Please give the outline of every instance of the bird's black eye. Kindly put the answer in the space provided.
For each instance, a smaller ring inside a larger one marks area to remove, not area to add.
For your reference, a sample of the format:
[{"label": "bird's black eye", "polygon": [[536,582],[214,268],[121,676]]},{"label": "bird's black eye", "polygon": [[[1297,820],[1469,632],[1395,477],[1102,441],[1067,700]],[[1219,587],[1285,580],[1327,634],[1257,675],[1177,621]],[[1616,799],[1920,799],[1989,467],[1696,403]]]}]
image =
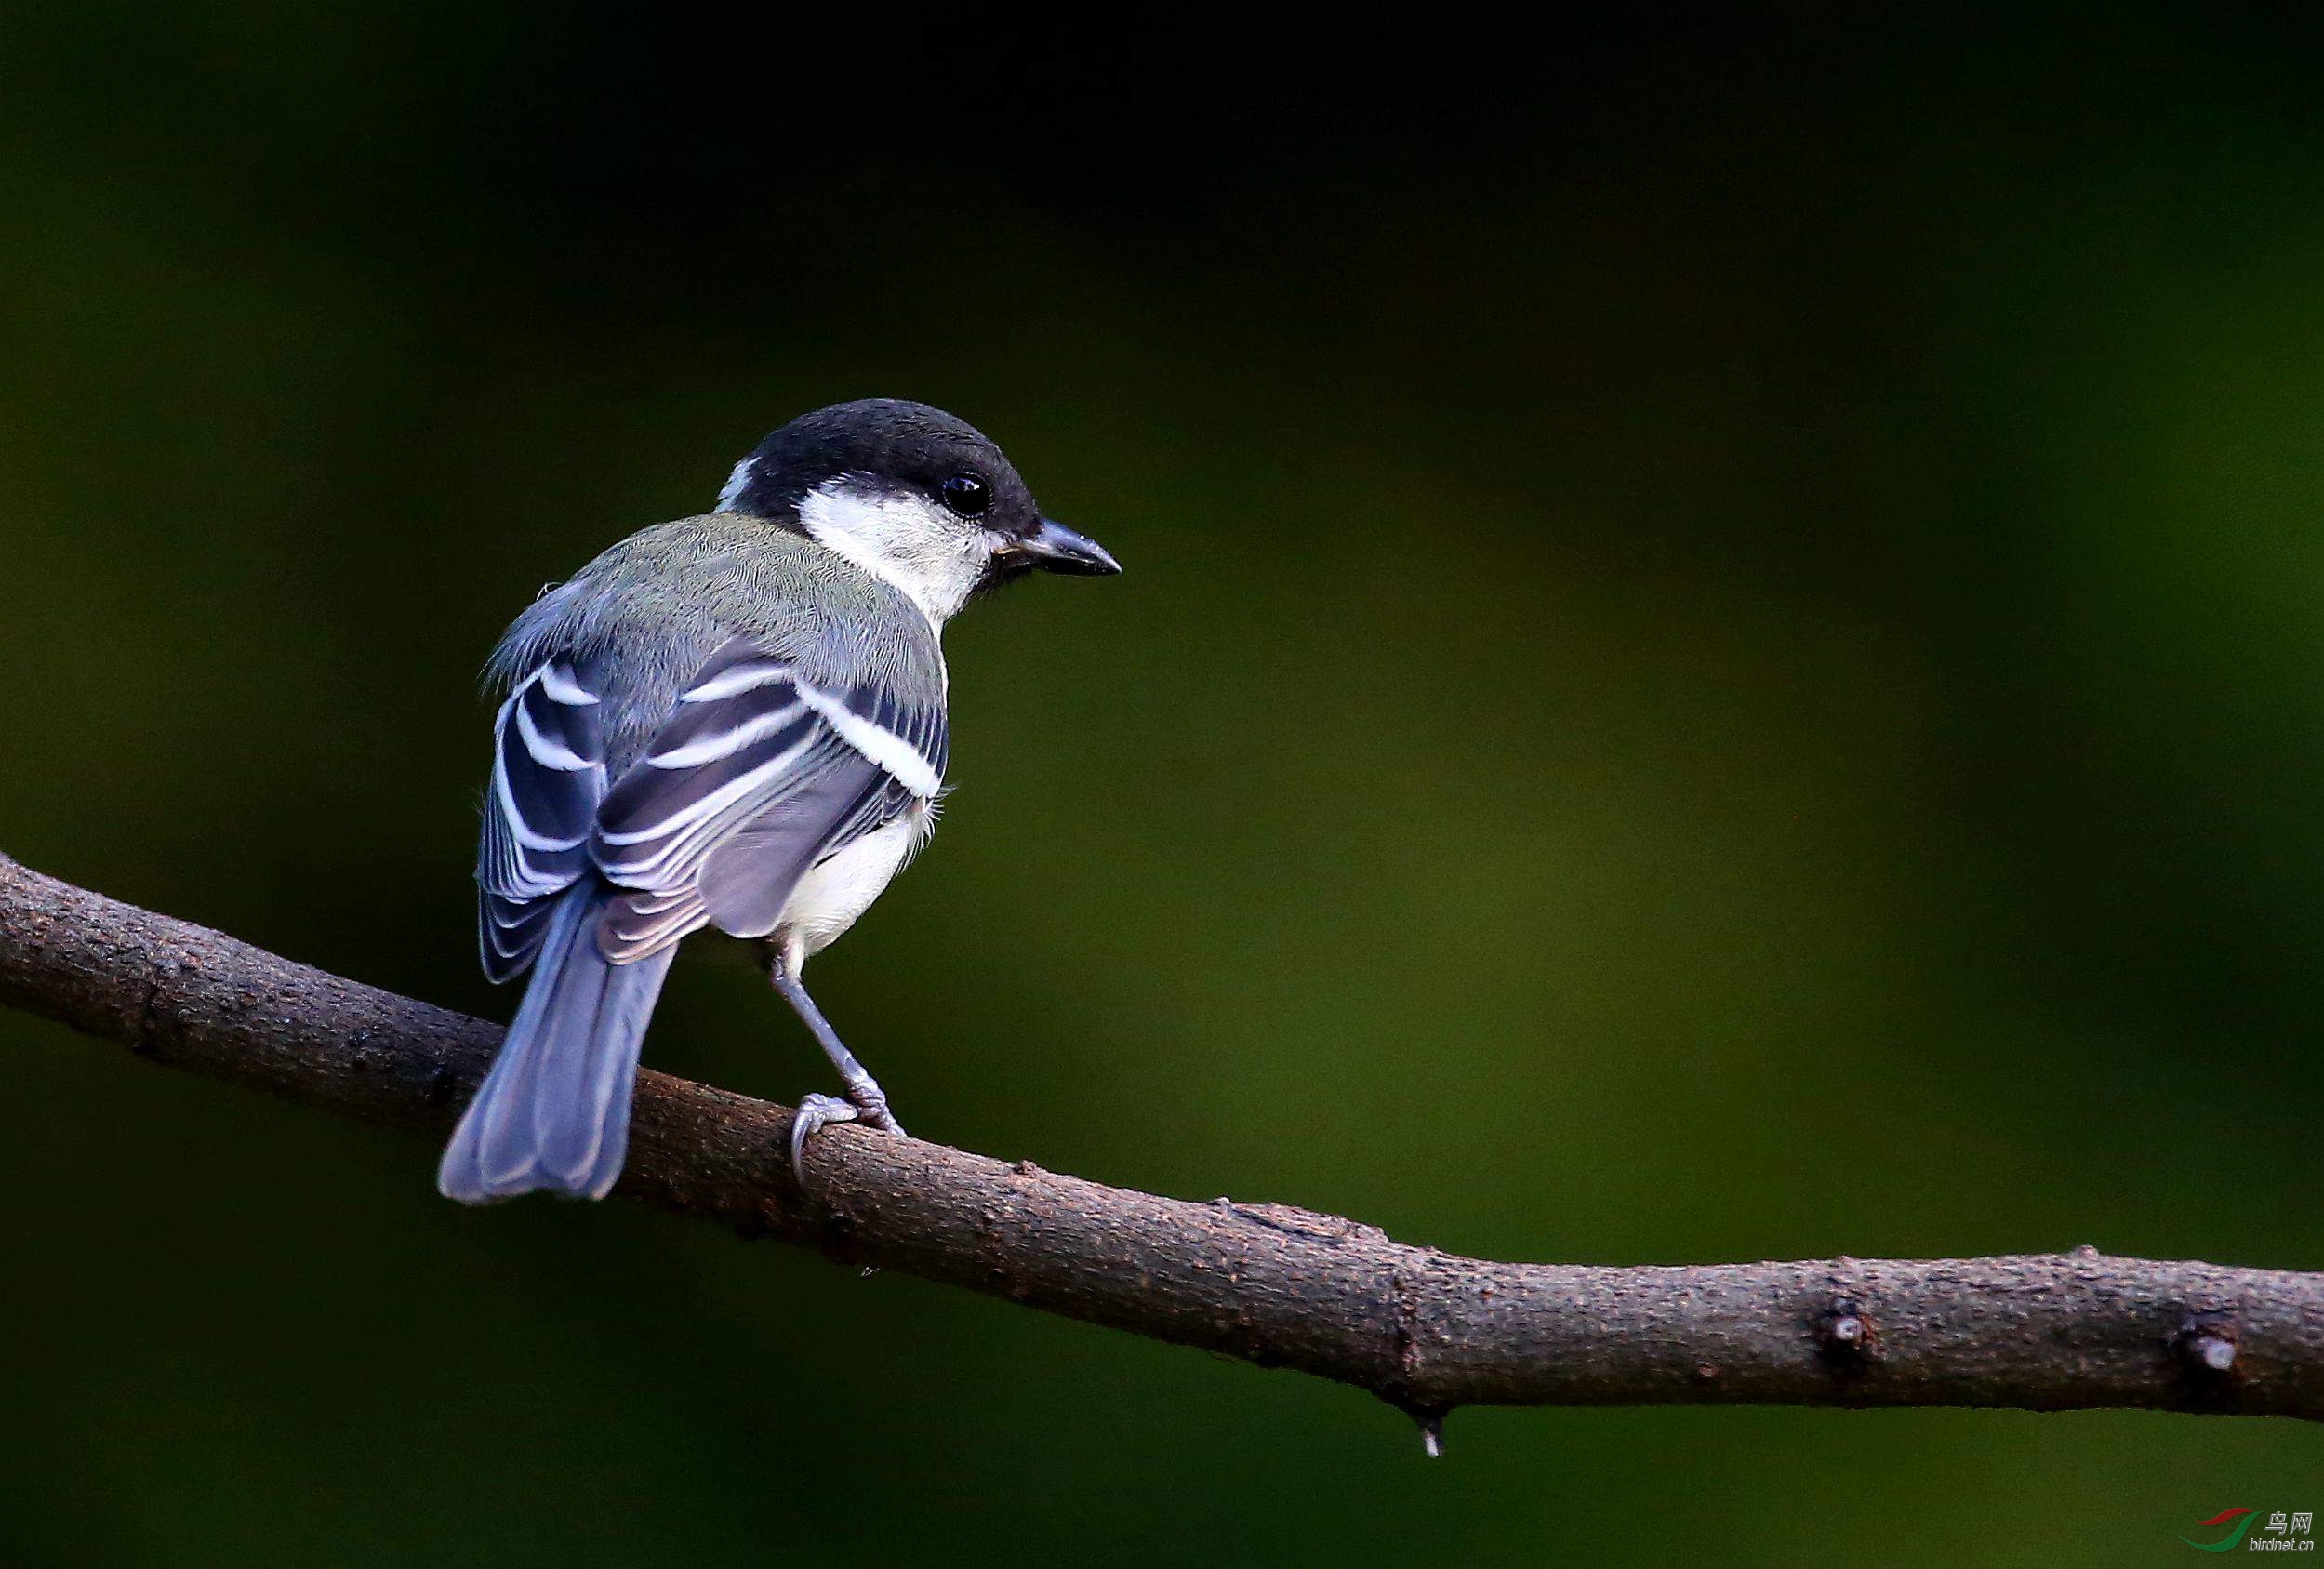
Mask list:
[{"label": "bird's black eye", "polygon": [[948,509],[962,517],[976,517],[986,512],[989,504],[989,491],[984,481],[973,475],[962,474],[946,479],[940,486],[941,498]]}]

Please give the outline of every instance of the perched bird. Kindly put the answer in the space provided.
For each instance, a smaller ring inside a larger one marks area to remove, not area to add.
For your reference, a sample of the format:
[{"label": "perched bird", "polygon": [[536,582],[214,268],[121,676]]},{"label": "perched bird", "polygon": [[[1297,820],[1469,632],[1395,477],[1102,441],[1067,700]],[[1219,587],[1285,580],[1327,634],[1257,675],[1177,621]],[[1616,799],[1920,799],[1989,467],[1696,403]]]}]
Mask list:
[{"label": "perched bird", "polygon": [[932,831],[946,769],[948,674],[938,638],[945,621],[978,593],[1030,571],[1111,575],[1121,568],[1101,546],[1040,513],[1025,483],[995,445],[962,420],[916,402],[866,400],[818,409],[776,431],[735,468],[712,512],[645,528],[605,552],[517,618],[490,659],[490,675],[509,692],[498,711],[478,870],[483,967],[496,983],[532,971],[520,1008],[440,1163],[440,1191],[471,1204],[542,1189],[600,1198],[620,1175],[641,1041],[678,942],[705,926],[762,943],[770,979],[830,1057],[846,1097],[806,1097],[792,1131],[792,1163],[818,1127],[843,1120],[901,1133],[879,1084],[846,1049],[800,982],[804,960],[848,930]]}]

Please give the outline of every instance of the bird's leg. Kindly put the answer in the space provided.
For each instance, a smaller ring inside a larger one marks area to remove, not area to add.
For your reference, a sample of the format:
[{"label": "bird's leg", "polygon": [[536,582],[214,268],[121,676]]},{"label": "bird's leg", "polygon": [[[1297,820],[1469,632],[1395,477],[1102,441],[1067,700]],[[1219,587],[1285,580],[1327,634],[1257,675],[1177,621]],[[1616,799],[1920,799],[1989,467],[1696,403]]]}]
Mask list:
[{"label": "bird's leg", "polygon": [[794,1175],[803,1182],[803,1154],[807,1138],[829,1124],[860,1120],[871,1127],[900,1135],[905,1131],[890,1110],[885,1093],[841,1041],[797,976],[797,960],[777,948],[771,952],[768,967],[770,981],[807,1026],[841,1077],[847,1099],[842,1100],[817,1094],[803,1097],[791,1126],[790,1152]]}]

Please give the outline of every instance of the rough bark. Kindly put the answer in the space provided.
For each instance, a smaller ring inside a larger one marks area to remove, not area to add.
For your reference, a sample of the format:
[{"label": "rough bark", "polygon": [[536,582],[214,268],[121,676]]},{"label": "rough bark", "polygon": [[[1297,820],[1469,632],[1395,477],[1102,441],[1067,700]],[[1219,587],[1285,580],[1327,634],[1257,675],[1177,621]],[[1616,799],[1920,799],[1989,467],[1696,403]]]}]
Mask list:
[{"label": "rough bark", "polygon": [[[1047,1311],[1366,1388],[1432,1426],[1459,1404],[1751,1403],[2146,1408],[2324,1417],[2324,1275],[2075,1254],[1921,1261],[1860,1259],[1644,1268],[1496,1263],[1397,1243],[1369,1225],[1274,1204],[1172,1200],[845,1126],[817,1137],[803,1194],[786,1163],[789,1109],[650,1071],[641,1073],[630,1163],[617,1193],[643,1204],[1022,1302]],[[290,962],[217,933],[111,900],[0,858],[0,1001],[117,1043],[155,1063],[248,1084],[329,1111],[442,1132],[487,1064],[500,1028]]]}]

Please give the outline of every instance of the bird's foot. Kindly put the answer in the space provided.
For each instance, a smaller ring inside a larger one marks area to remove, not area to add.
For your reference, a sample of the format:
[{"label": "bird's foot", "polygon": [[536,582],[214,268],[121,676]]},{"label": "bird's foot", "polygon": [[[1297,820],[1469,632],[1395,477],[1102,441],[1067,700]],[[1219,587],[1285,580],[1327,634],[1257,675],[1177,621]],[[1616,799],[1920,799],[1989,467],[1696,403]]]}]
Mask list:
[{"label": "bird's foot", "polygon": [[790,1135],[790,1160],[795,1178],[804,1187],[803,1155],[807,1140],[825,1126],[841,1123],[860,1122],[870,1127],[901,1136],[905,1131],[889,1108],[884,1095],[876,1083],[868,1079],[850,1086],[846,1100],[814,1093],[803,1097],[795,1113]]}]

